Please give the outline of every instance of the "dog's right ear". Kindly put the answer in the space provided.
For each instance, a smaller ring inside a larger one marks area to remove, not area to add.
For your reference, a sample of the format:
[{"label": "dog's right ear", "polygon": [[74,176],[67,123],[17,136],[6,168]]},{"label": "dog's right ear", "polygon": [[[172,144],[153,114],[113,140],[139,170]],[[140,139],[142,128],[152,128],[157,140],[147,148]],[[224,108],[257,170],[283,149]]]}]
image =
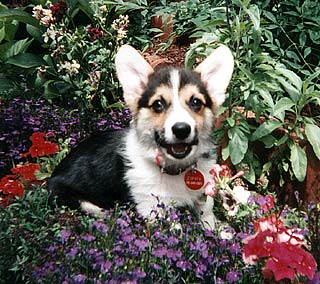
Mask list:
[{"label": "dog's right ear", "polygon": [[128,45],[123,45],[118,51],[115,58],[115,62],[117,75],[120,82],[122,86],[124,93],[124,98],[130,109],[131,109],[134,113],[137,107],[137,102],[144,90],[148,82],[149,76],[153,71],[153,69],[141,55],[132,47]]}]

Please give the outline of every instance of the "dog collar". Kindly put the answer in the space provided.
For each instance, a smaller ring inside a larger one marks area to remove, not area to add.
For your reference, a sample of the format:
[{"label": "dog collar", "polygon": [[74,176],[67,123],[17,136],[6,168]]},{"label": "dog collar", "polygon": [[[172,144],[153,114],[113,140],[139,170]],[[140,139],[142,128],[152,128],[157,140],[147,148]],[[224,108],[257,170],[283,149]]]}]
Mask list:
[{"label": "dog collar", "polygon": [[[162,156],[159,152],[156,159],[156,163],[159,167],[161,172],[162,173],[174,176],[182,174],[184,172],[189,169],[194,172],[197,168],[197,163],[196,161],[184,167],[165,166],[165,165],[162,164],[161,159]],[[207,159],[210,157],[210,153],[203,153],[200,158]]]},{"label": "dog collar", "polygon": [[174,176],[175,175],[179,175],[188,169],[196,168],[196,163],[192,163],[194,164],[189,165],[186,167],[178,167],[170,166],[164,167],[160,165],[160,169],[161,173],[162,173]]}]

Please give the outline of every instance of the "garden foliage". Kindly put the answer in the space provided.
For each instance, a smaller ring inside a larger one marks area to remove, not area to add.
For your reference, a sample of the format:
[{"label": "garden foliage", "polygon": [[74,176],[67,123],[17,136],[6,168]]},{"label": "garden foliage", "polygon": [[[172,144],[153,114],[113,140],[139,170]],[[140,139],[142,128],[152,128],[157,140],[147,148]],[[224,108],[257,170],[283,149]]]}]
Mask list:
[{"label": "garden foliage", "polygon": [[[316,0],[269,1],[229,0],[145,1],[68,0],[50,2],[40,1],[25,1],[25,7],[11,0],[8,5],[0,4],[0,212],[0,283],[264,283],[320,283],[320,274],[316,272],[316,263],[320,263],[319,238],[320,210],[318,202],[303,205],[296,192],[296,210],[277,203],[273,194],[261,195],[248,190],[264,193],[269,193],[268,178],[277,179],[280,190],[287,180],[305,181],[308,162],[305,149],[309,146],[320,160],[320,101],[319,82],[320,6]],[[55,209],[48,206],[46,179],[70,148],[92,132],[127,126],[132,116],[124,106],[114,67],[114,56],[119,46],[125,43],[133,44],[143,50],[152,44],[150,37],[156,30],[150,28],[151,18],[154,14],[172,19],[175,27],[171,39],[160,48],[165,48],[176,39],[177,44],[191,43],[184,63],[191,68],[221,43],[230,47],[234,54],[236,66],[226,102],[220,112],[225,119],[215,133],[217,139],[225,138],[226,143],[222,149],[221,160],[229,159],[239,172],[234,177],[227,166],[212,165],[212,180],[205,186],[205,194],[215,199],[215,213],[221,221],[218,232],[205,231],[191,212],[180,212],[158,205],[163,211],[155,222],[149,222],[136,215],[133,209],[117,207],[106,212],[106,219],[100,220],[63,209]],[[245,180],[238,178],[243,174]]]}]

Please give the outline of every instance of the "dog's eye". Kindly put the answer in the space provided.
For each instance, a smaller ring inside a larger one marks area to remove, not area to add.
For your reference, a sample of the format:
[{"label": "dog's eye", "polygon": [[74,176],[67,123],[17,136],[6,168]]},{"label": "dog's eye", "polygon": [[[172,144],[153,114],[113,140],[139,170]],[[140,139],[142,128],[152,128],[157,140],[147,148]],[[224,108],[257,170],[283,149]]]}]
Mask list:
[{"label": "dog's eye", "polygon": [[192,96],[189,102],[189,105],[192,110],[196,112],[199,112],[201,109],[203,104],[201,100],[197,98],[193,97]]},{"label": "dog's eye", "polygon": [[164,100],[162,100],[158,99],[160,100],[155,100],[152,105],[153,110],[157,113],[159,113],[163,112],[166,108],[166,104]]}]

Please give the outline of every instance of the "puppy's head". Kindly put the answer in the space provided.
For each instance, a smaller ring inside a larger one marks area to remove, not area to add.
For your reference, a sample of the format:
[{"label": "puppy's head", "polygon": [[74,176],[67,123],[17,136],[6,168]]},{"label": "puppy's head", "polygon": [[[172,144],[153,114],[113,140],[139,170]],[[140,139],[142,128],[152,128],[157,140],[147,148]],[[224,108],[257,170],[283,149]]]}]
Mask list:
[{"label": "puppy's head", "polygon": [[193,71],[181,68],[166,68],[155,71],[134,48],[124,44],[119,50],[116,56],[116,66],[118,77],[123,88],[125,100],[132,112],[140,143],[145,146],[148,153],[160,151],[167,164],[181,166],[189,164],[197,160],[200,155],[209,150],[215,112],[225,99],[225,91],[230,81],[233,70],[233,57],[230,50],[224,46],[219,47]]}]

